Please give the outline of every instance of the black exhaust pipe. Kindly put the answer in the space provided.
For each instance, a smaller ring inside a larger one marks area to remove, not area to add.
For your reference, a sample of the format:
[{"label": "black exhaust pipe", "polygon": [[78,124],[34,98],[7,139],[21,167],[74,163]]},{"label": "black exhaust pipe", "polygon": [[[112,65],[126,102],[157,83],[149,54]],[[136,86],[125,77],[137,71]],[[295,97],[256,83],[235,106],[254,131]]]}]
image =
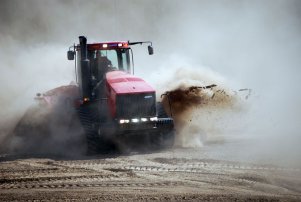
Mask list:
[{"label": "black exhaust pipe", "polygon": [[83,60],[87,59],[87,40],[85,36],[79,36],[80,48],[81,56],[81,60]]},{"label": "black exhaust pipe", "polygon": [[86,37],[82,36],[79,36],[80,48],[80,62],[78,70],[79,79],[79,83],[81,98],[84,100],[90,100],[91,96],[92,87],[91,84],[91,77],[90,62],[87,56],[87,41]]}]

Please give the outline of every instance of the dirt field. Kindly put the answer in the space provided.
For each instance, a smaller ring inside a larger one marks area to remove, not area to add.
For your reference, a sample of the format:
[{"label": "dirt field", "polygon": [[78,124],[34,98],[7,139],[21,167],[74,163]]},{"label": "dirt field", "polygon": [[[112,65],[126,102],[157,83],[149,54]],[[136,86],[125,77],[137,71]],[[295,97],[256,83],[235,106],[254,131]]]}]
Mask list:
[{"label": "dirt field", "polygon": [[152,153],[133,153],[129,155],[109,156],[96,156],[67,158],[55,156],[42,156],[32,155],[26,156],[2,155],[0,166],[0,201],[57,201],[61,200],[76,201],[96,200],[109,201],[139,201],[143,200],[154,201],[301,201],[301,168],[294,167],[278,166],[254,162],[251,158],[241,159],[236,159],[235,155],[229,156],[229,147],[233,150],[241,143],[226,143],[220,144],[214,144],[195,149],[174,148],[170,150]]}]

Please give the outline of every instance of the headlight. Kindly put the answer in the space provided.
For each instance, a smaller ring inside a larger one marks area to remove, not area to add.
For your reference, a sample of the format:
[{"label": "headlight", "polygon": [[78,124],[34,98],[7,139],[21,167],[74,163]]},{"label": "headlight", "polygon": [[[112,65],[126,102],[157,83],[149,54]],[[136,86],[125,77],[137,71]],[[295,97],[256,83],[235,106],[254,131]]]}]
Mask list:
[{"label": "headlight", "polygon": [[130,122],[137,123],[139,122],[139,119],[137,118],[135,118],[130,120],[132,121]]},{"label": "headlight", "polygon": [[141,121],[144,122],[148,121],[148,119],[146,118],[141,118]]},{"label": "headlight", "polygon": [[122,119],[120,120],[119,121],[120,124],[129,123],[131,121]]},{"label": "headlight", "polygon": [[157,121],[159,119],[156,117],[152,117],[151,116],[150,121]]}]

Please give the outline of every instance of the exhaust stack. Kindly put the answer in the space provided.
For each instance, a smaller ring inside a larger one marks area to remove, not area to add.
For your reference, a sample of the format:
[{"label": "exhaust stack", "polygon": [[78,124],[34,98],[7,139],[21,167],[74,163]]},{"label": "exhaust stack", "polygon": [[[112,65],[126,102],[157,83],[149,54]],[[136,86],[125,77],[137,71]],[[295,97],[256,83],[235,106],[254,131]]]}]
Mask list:
[{"label": "exhaust stack", "polygon": [[91,77],[90,62],[87,56],[87,41],[86,37],[82,36],[79,37],[80,47],[80,51],[79,58],[80,56],[80,61],[78,65],[78,73],[80,93],[81,99],[86,100],[88,99],[89,100],[91,96]]}]

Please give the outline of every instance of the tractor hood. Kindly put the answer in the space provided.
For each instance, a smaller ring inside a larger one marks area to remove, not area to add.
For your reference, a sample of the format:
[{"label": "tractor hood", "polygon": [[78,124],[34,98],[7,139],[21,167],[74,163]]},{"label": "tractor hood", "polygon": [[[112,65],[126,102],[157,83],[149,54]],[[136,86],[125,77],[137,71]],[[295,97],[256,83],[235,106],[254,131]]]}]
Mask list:
[{"label": "tractor hood", "polygon": [[129,94],[144,93],[148,93],[155,92],[155,90],[148,84],[142,79],[122,71],[113,71],[107,73],[106,76],[107,83],[112,90],[117,94]]}]

